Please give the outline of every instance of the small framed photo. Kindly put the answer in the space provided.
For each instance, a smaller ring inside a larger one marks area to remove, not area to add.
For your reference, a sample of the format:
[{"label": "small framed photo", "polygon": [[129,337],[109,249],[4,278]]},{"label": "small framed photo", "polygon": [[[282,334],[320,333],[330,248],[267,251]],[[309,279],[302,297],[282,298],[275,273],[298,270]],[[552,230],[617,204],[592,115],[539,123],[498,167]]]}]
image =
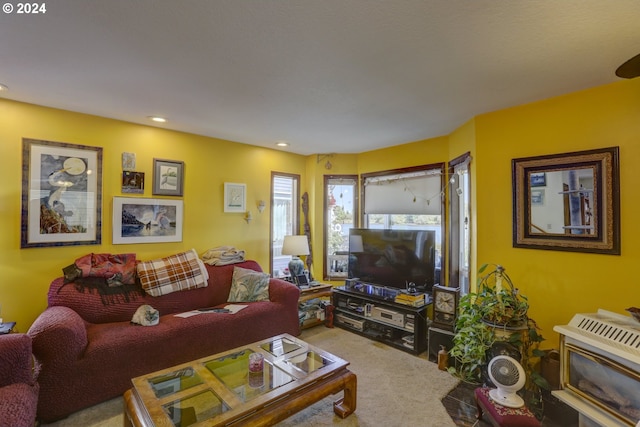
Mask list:
[{"label": "small framed photo", "polygon": [[246,211],[246,184],[236,183],[224,183],[224,212],[238,212],[242,213]]},{"label": "small framed photo", "polygon": [[135,170],[136,166],[136,157],[135,153],[126,152],[122,152],[122,169],[125,171],[131,171]]},{"label": "small framed photo", "polygon": [[153,176],[153,189],[152,194],[154,195],[183,196],[184,167],[184,162],[171,160],[158,159],[154,159]]},{"label": "small framed photo", "polygon": [[183,218],[183,200],[176,200],[129,197],[113,197],[113,244],[146,243],[181,242],[182,238]]},{"label": "small framed photo", "polygon": [[540,206],[544,205],[545,194],[545,190],[543,189],[540,189],[536,190],[532,190],[531,193],[531,205],[534,206]]},{"label": "small framed photo", "polygon": [[308,288],[310,284],[307,274],[296,275],[296,282],[298,287],[303,288]]},{"label": "small framed photo", "polygon": [[122,177],[122,193],[133,193],[140,194],[144,193],[144,173],[142,172],[124,171]]},{"label": "small framed photo", "polygon": [[546,175],[543,171],[542,173],[531,173],[530,176],[531,183],[531,187],[541,187],[546,186]]}]

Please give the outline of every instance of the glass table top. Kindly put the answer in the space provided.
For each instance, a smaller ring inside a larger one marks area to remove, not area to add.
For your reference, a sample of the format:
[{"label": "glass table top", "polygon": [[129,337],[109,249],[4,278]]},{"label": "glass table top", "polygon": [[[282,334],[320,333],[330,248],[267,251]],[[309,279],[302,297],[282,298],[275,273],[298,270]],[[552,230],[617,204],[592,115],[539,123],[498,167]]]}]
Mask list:
[{"label": "glass table top", "polygon": [[201,392],[180,400],[174,401],[163,406],[163,408],[173,423],[177,427],[186,427],[201,421],[209,419],[219,415],[229,410],[229,406],[218,396],[211,390],[206,390]]},{"label": "glass table top", "polygon": [[268,352],[277,357],[293,352],[302,348],[302,346],[295,342],[290,340],[286,338],[281,338],[270,341],[261,345],[261,348]]},{"label": "glass table top", "polygon": [[284,364],[285,363],[307,374],[315,371],[329,365],[333,363],[334,361],[319,354],[313,351],[309,351],[300,355],[289,358],[284,360]]},{"label": "glass table top", "polygon": [[244,402],[248,401],[288,383],[292,382],[294,378],[273,364],[265,358],[262,372],[249,372],[249,355],[254,352],[248,348],[239,352],[231,354],[221,358],[211,360],[204,363],[205,367],[211,371],[228,389],[232,391]]},{"label": "glass table top", "polygon": [[[141,381],[148,385],[146,403],[156,402],[175,427],[185,427],[220,416],[238,405],[238,401],[244,404],[295,381],[304,381],[307,376],[338,361],[335,366],[345,362],[338,358],[332,361],[332,355],[312,348],[290,336],[284,336],[251,345],[221,356],[197,360],[186,366],[181,364],[180,369],[170,368],[155,375],[145,376],[134,379],[134,383]],[[262,370],[259,363],[250,367],[250,357],[253,353],[262,356]],[[221,390],[219,386],[224,386],[228,391]],[[212,387],[216,383],[220,385]]]},{"label": "glass table top", "polygon": [[166,374],[151,378],[148,381],[157,398],[159,398],[178,392],[203,383],[203,381],[191,366],[183,369],[167,373]]}]

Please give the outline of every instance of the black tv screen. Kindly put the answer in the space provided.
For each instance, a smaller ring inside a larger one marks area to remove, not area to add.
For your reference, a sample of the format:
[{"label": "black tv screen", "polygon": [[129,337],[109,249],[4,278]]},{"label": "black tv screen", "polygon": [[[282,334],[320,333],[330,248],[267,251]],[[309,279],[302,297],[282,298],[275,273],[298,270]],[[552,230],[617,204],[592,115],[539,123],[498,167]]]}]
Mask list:
[{"label": "black tv screen", "polygon": [[436,272],[437,265],[435,244],[436,240],[436,232],[432,230],[401,230],[379,229],[359,229],[355,228],[350,230],[349,241],[349,252],[348,275],[349,279],[357,279],[363,283],[402,289],[407,289],[409,283],[414,283],[419,291],[430,292],[433,285],[439,282],[439,268]]}]

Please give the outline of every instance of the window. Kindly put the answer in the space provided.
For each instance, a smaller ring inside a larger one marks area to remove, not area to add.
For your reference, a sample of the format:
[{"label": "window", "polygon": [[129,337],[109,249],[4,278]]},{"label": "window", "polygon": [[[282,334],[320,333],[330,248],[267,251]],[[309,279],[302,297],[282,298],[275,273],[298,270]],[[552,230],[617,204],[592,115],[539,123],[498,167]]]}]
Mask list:
[{"label": "window", "polygon": [[470,154],[467,153],[449,162],[449,213],[450,217],[449,226],[450,243],[449,248],[449,286],[459,286],[462,295],[468,293],[470,289],[471,230],[470,187]]},{"label": "window", "polygon": [[282,246],[285,235],[294,235],[299,234],[299,207],[298,200],[300,200],[299,193],[299,175],[294,175],[276,172],[272,172],[271,183],[271,246],[270,255],[271,275],[274,277],[280,277],[284,276],[284,269],[288,267],[291,256],[281,254]]},{"label": "window", "polygon": [[347,277],[348,243],[349,229],[356,226],[357,216],[357,175],[324,175],[324,200],[325,222],[324,245],[324,280],[339,280]]},{"label": "window", "polygon": [[420,166],[411,168],[386,171],[362,175],[363,213],[363,227],[368,228],[391,229],[419,229],[432,230],[436,232],[436,276],[435,283],[442,283],[440,275],[442,267],[444,215],[443,214],[444,164],[439,164]]}]

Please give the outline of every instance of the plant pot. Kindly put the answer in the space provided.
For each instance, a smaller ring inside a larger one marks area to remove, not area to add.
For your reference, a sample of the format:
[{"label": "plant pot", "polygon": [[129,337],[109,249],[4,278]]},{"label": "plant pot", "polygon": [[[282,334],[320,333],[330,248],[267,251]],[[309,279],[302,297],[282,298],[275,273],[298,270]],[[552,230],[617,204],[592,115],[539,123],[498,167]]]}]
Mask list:
[{"label": "plant pot", "polygon": [[526,318],[519,321],[520,322],[513,325],[497,324],[484,319],[482,319],[482,322],[493,329],[497,340],[507,340],[514,333],[529,329]]}]

